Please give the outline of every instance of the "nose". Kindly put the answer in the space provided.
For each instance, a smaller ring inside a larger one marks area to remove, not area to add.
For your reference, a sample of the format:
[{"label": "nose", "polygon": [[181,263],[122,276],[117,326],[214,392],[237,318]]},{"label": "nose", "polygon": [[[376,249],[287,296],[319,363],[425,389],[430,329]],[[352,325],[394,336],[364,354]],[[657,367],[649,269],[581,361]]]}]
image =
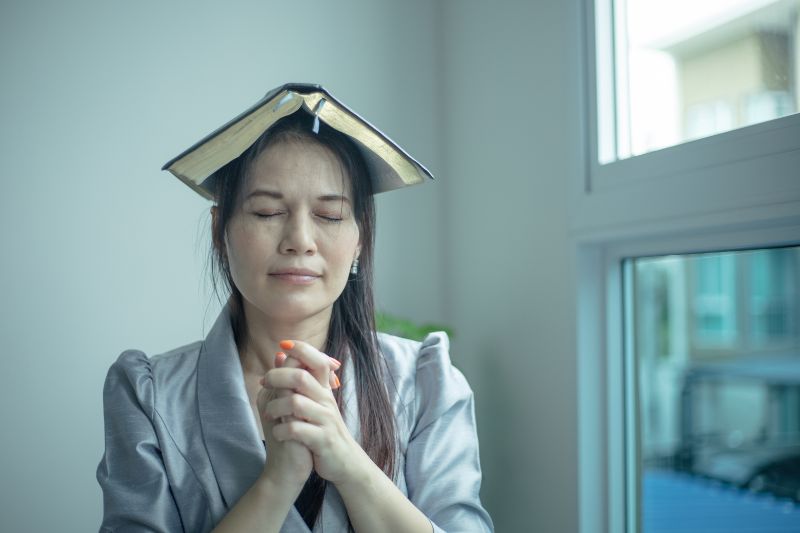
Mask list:
[{"label": "nose", "polygon": [[315,240],[313,223],[308,216],[299,213],[293,214],[288,217],[283,229],[283,233],[280,244],[280,252],[284,254],[305,255],[313,255],[317,252],[316,240]]}]

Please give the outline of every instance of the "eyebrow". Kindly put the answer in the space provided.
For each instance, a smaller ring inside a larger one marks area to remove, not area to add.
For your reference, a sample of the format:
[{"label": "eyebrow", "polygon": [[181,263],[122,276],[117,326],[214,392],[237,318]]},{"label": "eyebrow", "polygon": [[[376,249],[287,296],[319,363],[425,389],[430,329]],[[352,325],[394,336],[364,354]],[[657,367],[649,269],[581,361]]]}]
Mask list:
[{"label": "eyebrow", "polygon": [[261,196],[265,196],[276,199],[282,199],[284,195],[278,192],[262,189],[258,189],[251,192],[247,195],[246,200],[248,200],[254,197]]},{"label": "eyebrow", "polygon": [[[262,189],[256,189],[248,194],[245,200],[249,200],[254,197],[263,196],[279,200],[284,198],[283,194],[277,191]],[[333,201],[351,203],[351,201],[346,196],[339,194],[324,194],[317,197],[317,201],[329,202]]]},{"label": "eyebrow", "polygon": [[349,199],[346,196],[338,194],[329,194],[325,195],[322,195],[317,198],[318,201],[329,202],[331,201],[351,203]]}]

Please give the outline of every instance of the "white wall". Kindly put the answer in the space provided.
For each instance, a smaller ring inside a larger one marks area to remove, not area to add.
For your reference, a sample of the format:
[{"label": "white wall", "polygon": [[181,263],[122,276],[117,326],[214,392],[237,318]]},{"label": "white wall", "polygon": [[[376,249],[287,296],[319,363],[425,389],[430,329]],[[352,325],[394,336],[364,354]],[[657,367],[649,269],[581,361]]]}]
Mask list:
[{"label": "white wall", "polygon": [[[205,259],[208,246],[208,203],[159,168],[171,157],[258,99],[266,90],[286,81],[319,81],[437,171],[440,167],[435,103],[434,5],[427,1],[251,2],[53,1],[3,2],[0,6],[0,171],[2,175],[2,295],[0,333],[4,346],[0,364],[0,513],[3,531],[95,531],[100,521],[101,495],[93,475],[103,448],[101,390],[107,367],[125,348],[139,348],[153,354],[203,337],[220,307],[205,288]],[[439,294],[441,231],[438,223],[441,186],[433,185],[379,199],[378,296],[383,308],[401,314],[441,321],[444,309]],[[419,287],[412,298],[405,287]]]},{"label": "white wall", "polygon": [[573,265],[567,218],[568,187],[581,177],[579,64],[580,26],[576,2],[507,0],[502,2],[448,0],[443,3],[443,83],[442,91],[444,168],[446,176],[446,247],[447,310],[456,332],[452,354],[475,388],[484,472],[484,498],[499,531],[577,532],[576,401]]}]

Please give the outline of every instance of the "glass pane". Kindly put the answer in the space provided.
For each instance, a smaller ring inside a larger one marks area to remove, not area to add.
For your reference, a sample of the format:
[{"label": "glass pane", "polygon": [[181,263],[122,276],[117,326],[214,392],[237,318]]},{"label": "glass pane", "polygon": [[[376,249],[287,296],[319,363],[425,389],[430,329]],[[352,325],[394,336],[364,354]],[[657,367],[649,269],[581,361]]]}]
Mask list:
[{"label": "glass pane", "polygon": [[632,304],[627,321],[632,327],[632,357],[636,390],[626,401],[638,403],[629,411],[638,413],[639,472],[642,490],[641,505],[643,533],[704,531],[747,532],[800,531],[800,247],[632,259]]},{"label": "glass pane", "polygon": [[696,268],[692,269],[694,283],[692,313],[691,317],[697,342],[709,346],[726,347],[735,343],[737,336],[736,311],[736,268],[735,253],[720,253],[700,256],[696,258]]},{"label": "glass pane", "polygon": [[800,106],[797,83],[800,67],[797,51],[800,47],[800,0],[645,0],[616,0],[614,12],[614,39],[616,48],[617,158],[624,158],[795,113]]}]

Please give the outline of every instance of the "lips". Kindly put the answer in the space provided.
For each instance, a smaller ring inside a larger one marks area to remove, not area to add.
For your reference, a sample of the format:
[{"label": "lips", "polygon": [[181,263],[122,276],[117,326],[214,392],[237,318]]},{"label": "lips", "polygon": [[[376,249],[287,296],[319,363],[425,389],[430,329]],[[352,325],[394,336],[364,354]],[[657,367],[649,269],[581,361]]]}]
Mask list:
[{"label": "lips", "polygon": [[319,273],[312,270],[300,268],[288,268],[286,269],[282,269],[271,272],[270,271],[270,275],[277,276],[297,276],[314,277],[318,277],[322,276]]},{"label": "lips", "polygon": [[306,285],[312,283],[321,277],[321,274],[313,270],[300,268],[287,268],[270,272],[270,277],[294,285]]}]

